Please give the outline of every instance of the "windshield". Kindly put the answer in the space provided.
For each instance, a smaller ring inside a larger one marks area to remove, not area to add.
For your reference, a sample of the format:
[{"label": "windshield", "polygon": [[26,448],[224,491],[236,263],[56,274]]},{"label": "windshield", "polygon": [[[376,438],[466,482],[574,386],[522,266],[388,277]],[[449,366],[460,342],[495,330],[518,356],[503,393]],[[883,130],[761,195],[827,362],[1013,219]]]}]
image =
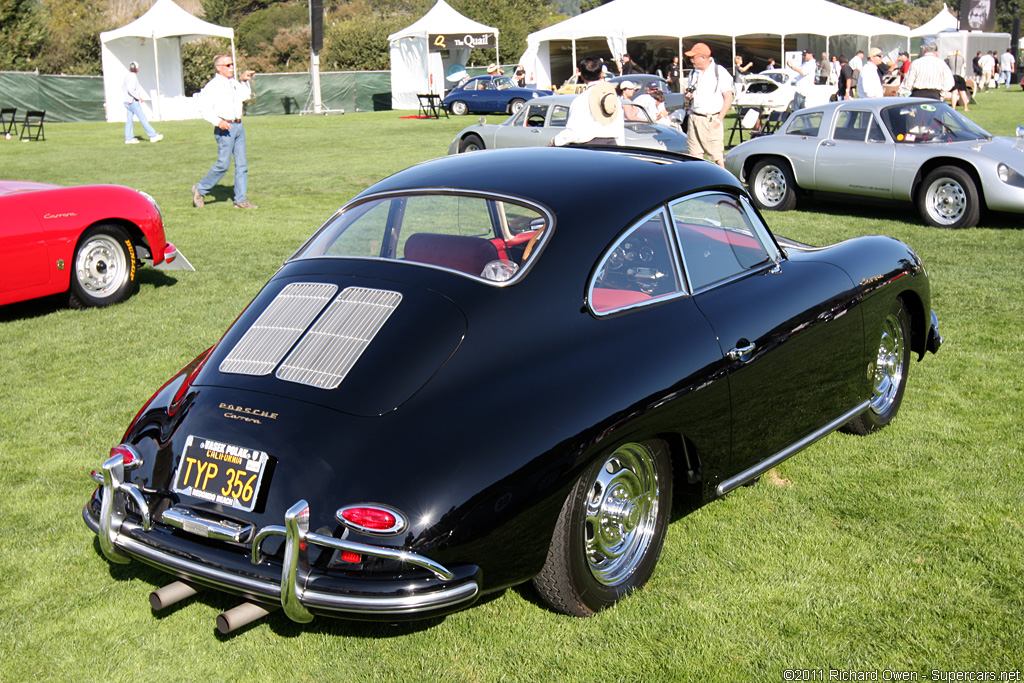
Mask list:
[{"label": "windshield", "polygon": [[298,251],[295,258],[304,259],[318,257],[359,258],[394,260],[445,269],[492,282],[504,282],[514,279],[536,255],[550,232],[551,219],[541,208],[497,198],[470,194],[424,193],[371,199],[346,208],[332,219]]},{"label": "windshield", "polygon": [[936,102],[920,102],[893,106],[882,110],[882,118],[892,137],[898,143],[926,143],[983,140],[991,137],[986,131],[944,103]]}]

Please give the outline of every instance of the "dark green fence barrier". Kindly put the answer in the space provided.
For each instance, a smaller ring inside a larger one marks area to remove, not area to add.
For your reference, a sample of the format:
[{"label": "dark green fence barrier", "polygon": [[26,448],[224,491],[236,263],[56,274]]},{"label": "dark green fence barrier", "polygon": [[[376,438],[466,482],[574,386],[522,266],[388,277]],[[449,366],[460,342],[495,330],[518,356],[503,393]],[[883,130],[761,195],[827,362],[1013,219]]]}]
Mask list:
[{"label": "dark green fence barrier", "polygon": [[[59,76],[17,72],[0,72],[0,107],[17,107],[19,119],[28,110],[45,110],[47,122],[105,121],[103,80],[101,76]],[[391,110],[390,72],[329,72],[321,74],[321,97],[324,109],[350,112]],[[266,115],[297,114],[312,107],[310,73],[283,73],[279,74],[259,74],[255,81],[255,99],[246,105],[246,115]]]},{"label": "dark green fence barrier", "polygon": [[19,121],[28,110],[46,110],[46,122],[105,121],[103,82],[101,76],[62,76],[15,72],[0,72],[0,107],[16,107]]}]

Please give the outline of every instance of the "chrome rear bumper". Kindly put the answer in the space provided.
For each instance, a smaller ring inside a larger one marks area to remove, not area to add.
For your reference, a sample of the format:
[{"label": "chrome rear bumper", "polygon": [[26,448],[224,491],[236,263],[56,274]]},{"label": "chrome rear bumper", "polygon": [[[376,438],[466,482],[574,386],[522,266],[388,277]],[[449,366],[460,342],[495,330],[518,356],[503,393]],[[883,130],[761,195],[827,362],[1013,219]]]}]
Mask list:
[{"label": "chrome rear bumper", "polygon": [[[195,560],[196,555],[177,554],[145,540],[153,524],[145,496],[137,487],[124,481],[124,460],[118,455],[108,459],[101,468],[103,498],[99,518],[94,517],[88,503],[83,510],[83,520],[97,534],[102,552],[112,562],[125,563],[134,558],[184,578],[263,602],[279,603],[289,618],[302,624],[311,621],[315,613],[369,615],[410,615],[451,610],[472,602],[480,594],[479,573],[474,567],[455,572],[423,556],[394,549],[357,543],[310,532],[308,528],[309,508],[305,501],[299,501],[286,512],[284,526],[266,526],[255,533],[251,547],[251,565],[265,565],[265,559],[261,551],[262,543],[271,536],[284,536],[284,560],[278,582],[264,578],[257,572],[229,571],[222,566]],[[310,546],[353,552],[397,561],[428,570],[433,576],[404,582],[400,588],[377,588],[372,580],[356,594],[317,589],[309,559]],[[143,523],[136,522],[126,514],[125,502],[129,499],[140,513]]]}]

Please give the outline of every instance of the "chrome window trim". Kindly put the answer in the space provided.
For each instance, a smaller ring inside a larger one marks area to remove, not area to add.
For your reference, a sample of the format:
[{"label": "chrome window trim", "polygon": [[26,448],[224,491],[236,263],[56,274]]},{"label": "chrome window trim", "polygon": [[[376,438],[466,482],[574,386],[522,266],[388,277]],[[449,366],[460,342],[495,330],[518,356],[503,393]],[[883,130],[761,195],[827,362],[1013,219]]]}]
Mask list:
[{"label": "chrome window trim", "polygon": [[[530,271],[549,241],[556,228],[555,215],[548,207],[528,199],[508,194],[447,187],[428,187],[411,190],[392,190],[375,193],[353,199],[338,210],[313,233],[285,262],[322,259],[331,260],[351,260],[385,262],[402,264],[414,267],[423,267],[450,273],[496,287],[506,287],[516,284]],[[499,282],[441,266],[386,257],[356,256],[349,255],[339,256],[322,255],[302,256],[303,252],[335,221],[341,217],[345,212],[369,202],[403,197],[426,196],[439,195],[475,197],[500,203],[510,203],[536,210],[545,219],[546,225],[535,247],[529,263],[508,280]]]},{"label": "chrome window trim", "polygon": [[[674,230],[671,226],[671,216],[665,204],[646,214],[617,235],[611,246],[602,253],[591,273],[586,292],[586,304],[589,311],[595,316],[601,318],[652,305],[658,305],[673,299],[689,296],[689,285],[683,274],[683,268],[679,256],[680,250]],[[661,214],[662,221],[673,272],[678,288],[676,292],[651,299],[626,305],[605,311],[597,311],[593,305],[593,295],[600,267],[627,235],[638,229],[657,214]]]}]

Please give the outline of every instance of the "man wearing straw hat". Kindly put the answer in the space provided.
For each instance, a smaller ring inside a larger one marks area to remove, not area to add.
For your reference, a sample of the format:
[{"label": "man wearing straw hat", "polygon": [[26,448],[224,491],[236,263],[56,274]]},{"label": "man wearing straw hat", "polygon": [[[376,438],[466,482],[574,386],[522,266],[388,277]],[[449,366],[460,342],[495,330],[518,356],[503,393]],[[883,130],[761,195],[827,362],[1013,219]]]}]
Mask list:
[{"label": "man wearing straw hat", "polygon": [[610,83],[602,81],[603,61],[600,57],[587,57],[580,62],[579,67],[582,80],[586,83],[586,89],[574,98],[570,105],[565,127],[550,143],[555,146],[579,145],[586,144],[591,145],[620,146],[625,144],[623,114],[614,86]]}]

